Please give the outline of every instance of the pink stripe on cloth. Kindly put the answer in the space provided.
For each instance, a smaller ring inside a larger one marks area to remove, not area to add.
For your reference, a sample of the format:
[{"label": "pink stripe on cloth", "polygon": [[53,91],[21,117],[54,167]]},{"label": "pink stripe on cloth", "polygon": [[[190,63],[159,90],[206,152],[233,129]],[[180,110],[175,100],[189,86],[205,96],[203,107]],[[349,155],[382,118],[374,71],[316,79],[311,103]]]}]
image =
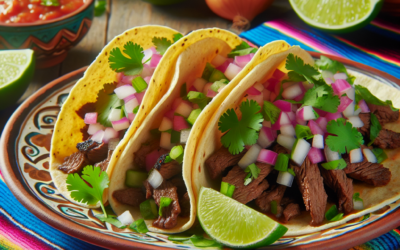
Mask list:
[{"label": "pink stripe on cloth", "polygon": [[24,249],[30,249],[34,250],[39,249],[37,250],[55,249],[48,245],[32,235],[25,231],[21,228],[8,219],[4,214],[0,213],[0,234],[13,243],[19,246]]},{"label": "pink stripe on cloth", "polygon": [[377,19],[373,20],[370,24],[395,33],[400,34],[400,26],[397,25],[391,22],[387,22],[383,20]]},{"label": "pink stripe on cloth", "polygon": [[281,20],[272,20],[274,21],[269,21],[264,23],[264,25],[279,31],[280,32],[292,38],[297,40],[301,43],[305,44],[310,47],[322,53],[334,55],[338,56],[343,57],[342,55],[333,50],[328,48],[322,44],[319,40],[312,37],[298,29],[294,28],[290,26],[285,22]]}]

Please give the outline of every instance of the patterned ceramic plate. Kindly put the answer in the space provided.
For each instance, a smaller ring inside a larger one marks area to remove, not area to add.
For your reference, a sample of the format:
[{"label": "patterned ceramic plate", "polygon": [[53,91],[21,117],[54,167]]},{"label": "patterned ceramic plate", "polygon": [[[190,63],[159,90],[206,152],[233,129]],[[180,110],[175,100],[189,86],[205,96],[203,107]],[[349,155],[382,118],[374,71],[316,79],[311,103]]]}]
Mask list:
[{"label": "patterned ceramic plate", "polygon": [[[195,246],[169,241],[167,235],[152,233],[143,234],[123,232],[110,224],[101,222],[95,215],[102,212],[98,210],[82,208],[66,200],[55,188],[49,173],[49,152],[52,132],[61,106],[73,85],[83,74],[85,67],[56,80],[41,89],[22,104],[9,121],[1,139],[1,165],[4,178],[11,190],[21,203],[39,218],[58,229],[88,242],[105,247],[119,248],[126,247],[136,247],[153,249],[157,247],[165,247],[187,249],[195,248]],[[314,249],[319,249],[328,247],[333,248],[337,247],[346,248],[365,242],[396,227],[400,222],[400,200],[376,212],[351,221],[344,225],[321,232],[295,237],[285,237],[274,243],[270,248],[284,248],[288,247]],[[378,79],[380,81],[399,89],[400,80],[385,73],[345,59],[335,58],[351,69]],[[316,57],[320,54],[311,53]]]}]

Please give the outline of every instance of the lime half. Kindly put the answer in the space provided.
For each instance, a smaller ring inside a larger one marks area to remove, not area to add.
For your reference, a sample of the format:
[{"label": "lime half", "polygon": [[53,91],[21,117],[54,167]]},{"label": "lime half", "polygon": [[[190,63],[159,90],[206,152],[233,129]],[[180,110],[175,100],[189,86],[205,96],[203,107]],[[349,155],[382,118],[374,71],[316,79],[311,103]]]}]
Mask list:
[{"label": "lime half", "polygon": [[209,236],[224,245],[236,248],[253,248],[270,245],[285,234],[288,229],[265,215],[247,206],[212,189],[202,187],[200,191],[198,205],[198,218],[203,228]]},{"label": "lime half", "polygon": [[0,51],[0,110],[17,102],[27,88],[33,76],[35,68],[34,51],[29,49],[25,49],[21,50],[6,50]]},{"label": "lime half", "polygon": [[337,0],[333,1],[325,0],[289,0],[294,10],[302,20],[311,26],[328,31],[341,33],[353,31],[369,23],[373,19],[375,18],[382,6],[384,0]]}]

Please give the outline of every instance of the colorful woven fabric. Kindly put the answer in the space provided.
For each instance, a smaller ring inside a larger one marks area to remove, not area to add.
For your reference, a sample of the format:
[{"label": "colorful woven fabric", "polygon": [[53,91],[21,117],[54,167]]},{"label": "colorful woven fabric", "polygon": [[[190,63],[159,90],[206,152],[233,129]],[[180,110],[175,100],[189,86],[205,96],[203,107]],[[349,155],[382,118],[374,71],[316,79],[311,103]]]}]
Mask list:
[{"label": "colorful woven fabric", "polygon": [[[242,37],[257,45],[263,45],[274,40],[285,40],[292,45],[298,45],[307,50],[340,56],[369,65],[384,71],[400,79],[400,49],[398,45],[400,40],[400,27],[383,20],[376,20],[366,27],[359,31],[344,35],[330,35],[307,27],[298,21],[296,25],[282,20],[273,20],[265,23],[253,29],[243,33]],[[51,227],[38,219],[17,201],[5,184],[0,173],[0,249],[102,249],[69,236]],[[371,241],[354,248],[356,250],[366,249],[371,250],[400,249],[400,231],[396,229]],[[367,39],[371,37],[375,39]]]}]

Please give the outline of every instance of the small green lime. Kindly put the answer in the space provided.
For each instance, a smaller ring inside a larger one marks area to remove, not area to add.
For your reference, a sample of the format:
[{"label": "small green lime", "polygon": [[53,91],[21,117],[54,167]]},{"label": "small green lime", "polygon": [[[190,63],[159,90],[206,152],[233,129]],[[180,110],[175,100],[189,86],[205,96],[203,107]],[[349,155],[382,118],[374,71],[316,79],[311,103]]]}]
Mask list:
[{"label": "small green lime", "polygon": [[276,241],[286,233],[288,229],[265,215],[256,211],[249,207],[212,189],[208,188],[202,187],[200,191],[198,205],[198,217],[201,225],[208,235],[220,243],[227,246],[237,248],[254,248],[269,245]]},{"label": "small green lime", "polygon": [[334,1],[320,0],[289,0],[294,10],[301,19],[308,24],[313,27],[327,31],[338,33],[343,33],[353,31],[367,25],[370,21],[374,19],[380,10],[383,4],[383,0],[338,0]]},{"label": "small green lime", "polygon": [[23,94],[27,88],[33,76],[35,68],[34,51],[30,49],[25,49],[21,50],[8,50],[0,51],[0,110],[17,102],[18,100]]}]

